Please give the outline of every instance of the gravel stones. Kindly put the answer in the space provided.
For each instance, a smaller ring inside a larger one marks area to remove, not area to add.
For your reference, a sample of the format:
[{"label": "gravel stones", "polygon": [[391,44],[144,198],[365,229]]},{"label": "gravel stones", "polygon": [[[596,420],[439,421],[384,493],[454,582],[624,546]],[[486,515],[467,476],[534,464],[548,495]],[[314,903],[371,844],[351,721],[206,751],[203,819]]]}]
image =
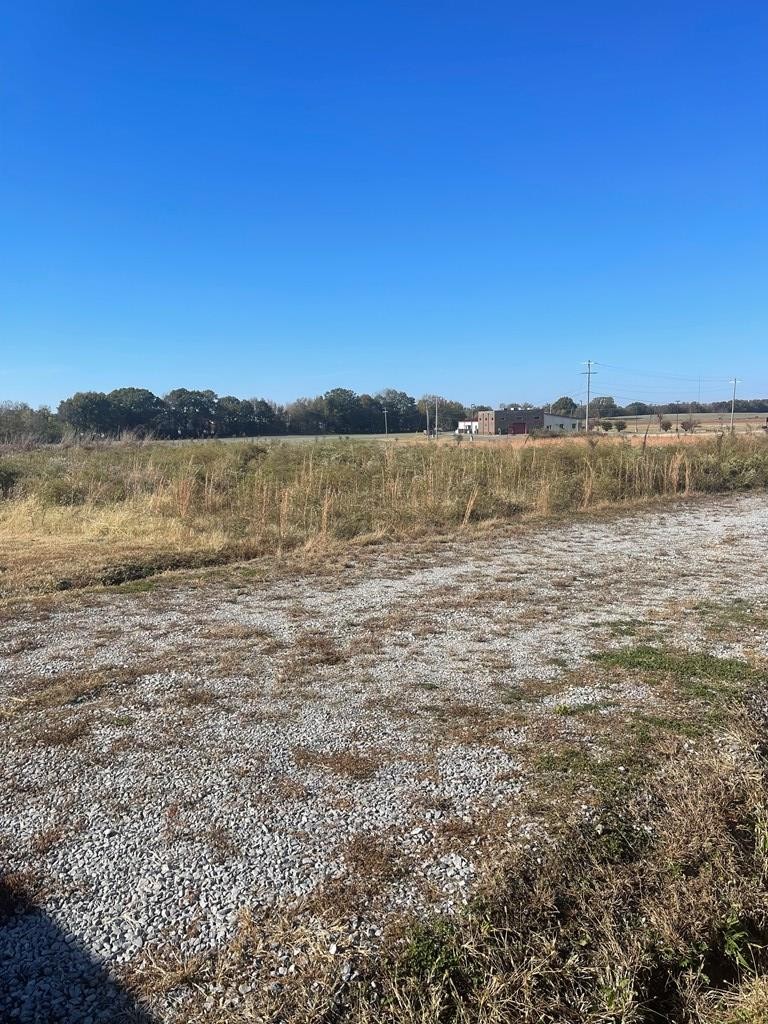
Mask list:
[{"label": "gravel stones", "polygon": [[[101,595],[55,608],[46,621],[9,620],[0,634],[0,704],[45,693],[45,682],[95,672],[99,684],[70,702],[25,711],[1,722],[0,869],[44,877],[41,909],[0,922],[0,1019],[14,1022],[111,1020],[103,1006],[122,998],[107,976],[165,945],[188,957],[218,947],[234,936],[242,910],[309,902],[324,887],[375,869],[380,875],[359,925],[360,941],[374,946],[387,914],[433,910],[451,912],[467,901],[482,869],[485,824],[492,816],[500,843],[529,841],[515,804],[528,779],[521,751],[531,721],[582,706],[642,705],[653,699],[649,689],[610,680],[578,682],[579,669],[596,648],[627,642],[610,627],[618,620],[645,619],[666,602],[680,601],[683,568],[685,600],[722,600],[728,594],[765,600],[768,590],[763,551],[768,529],[768,505],[763,495],[711,501],[603,521],[585,520],[508,537],[447,544],[435,555],[395,548],[333,577],[313,577],[252,587],[184,586],[135,595]],[[571,672],[568,685],[524,706],[525,714],[509,720],[512,695],[555,679],[565,666]],[[681,622],[676,642],[696,645],[696,625]],[[215,998],[250,999],[247,978],[240,989]],[[338,949],[341,976],[354,970]],[[82,735],[65,731],[80,722]]]}]

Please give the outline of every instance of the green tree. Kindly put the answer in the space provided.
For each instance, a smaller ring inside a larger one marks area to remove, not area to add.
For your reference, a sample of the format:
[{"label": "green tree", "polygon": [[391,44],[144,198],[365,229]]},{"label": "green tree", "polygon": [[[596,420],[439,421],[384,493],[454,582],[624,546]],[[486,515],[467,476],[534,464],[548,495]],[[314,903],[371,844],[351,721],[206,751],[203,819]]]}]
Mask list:
[{"label": "green tree", "polygon": [[266,400],[254,398],[250,400],[253,411],[254,435],[277,435],[286,433],[285,410]]},{"label": "green tree", "polygon": [[133,430],[142,433],[163,433],[167,430],[168,408],[162,400],[147,389],[128,387],[112,390],[107,396],[114,408],[115,425],[117,430]]},{"label": "green tree", "polygon": [[201,391],[179,388],[171,391],[165,397],[165,401],[170,411],[170,430],[173,435],[192,438],[211,436],[215,428],[217,395],[211,390]]},{"label": "green tree", "polygon": [[641,402],[633,402],[625,407],[625,415],[636,416],[643,416],[648,415],[652,411],[650,406]]},{"label": "green tree", "polygon": [[562,396],[552,403],[551,409],[552,414],[562,416],[573,416],[577,408],[577,404],[574,399],[568,396]]},{"label": "green tree", "polygon": [[60,440],[62,435],[62,422],[46,405],[35,410],[26,403],[5,401],[0,403],[0,441],[12,442],[28,438],[48,443]]},{"label": "green tree", "polygon": [[251,402],[231,396],[222,396],[216,402],[214,412],[214,429],[217,436],[224,437],[243,437],[255,434],[254,409]]},{"label": "green tree", "polygon": [[409,432],[418,430],[422,422],[422,418],[415,399],[405,392],[392,389],[385,389],[376,396],[382,408],[387,407],[388,428],[390,432]]},{"label": "green tree", "polygon": [[61,402],[58,408],[58,414],[63,423],[80,433],[94,433],[104,435],[116,433],[118,429],[119,413],[111,399],[103,392],[77,392],[72,397]]},{"label": "green tree", "polygon": [[353,390],[341,388],[335,388],[325,393],[322,398],[325,410],[326,430],[332,433],[345,434],[358,432],[361,425],[360,406],[358,397]]},{"label": "green tree", "polygon": [[418,401],[418,407],[426,423],[427,411],[429,415],[430,428],[434,428],[435,405],[437,401],[438,426],[440,431],[454,431],[460,421],[468,418],[463,403],[433,395],[425,395]]},{"label": "green tree", "polygon": [[321,397],[311,398],[300,398],[289,404],[286,408],[286,429],[289,434],[314,434],[325,433],[327,429],[327,418],[324,401]]},{"label": "green tree", "polygon": [[599,417],[608,417],[616,415],[619,411],[613,396],[597,396],[591,400],[590,410]]}]

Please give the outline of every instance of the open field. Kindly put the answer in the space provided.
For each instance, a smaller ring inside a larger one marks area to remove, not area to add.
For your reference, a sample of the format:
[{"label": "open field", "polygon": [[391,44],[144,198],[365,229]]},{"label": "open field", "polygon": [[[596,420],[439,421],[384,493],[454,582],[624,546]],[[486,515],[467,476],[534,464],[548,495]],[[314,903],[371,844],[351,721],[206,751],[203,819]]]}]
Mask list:
[{"label": "open field", "polygon": [[495,528],[602,508],[630,507],[644,501],[768,486],[768,437],[762,434],[745,437],[706,439],[683,443],[646,444],[598,439],[442,444],[335,440],[313,445],[234,443],[147,444],[59,447],[8,453],[0,458],[0,597],[141,580],[161,571],[293,553],[308,560],[363,545]]},{"label": "open field", "polygon": [[[693,414],[693,420],[696,425],[695,435],[726,432],[730,431],[730,413],[701,412]],[[650,434],[666,433],[661,430],[657,415],[650,416],[638,416],[610,417],[612,421],[623,420],[627,425],[625,434],[645,433],[646,428]],[[748,434],[762,430],[768,421],[768,413],[753,413],[735,412],[734,417],[734,428],[737,433]],[[673,413],[663,414],[663,419],[671,425],[669,433],[674,434],[677,430],[682,436],[684,432],[678,425],[689,418],[688,413],[677,416]]]},{"label": "open field", "polygon": [[349,547],[308,576],[294,569],[267,579],[257,563],[143,581],[133,592],[80,590],[11,602],[4,607],[0,651],[1,801],[0,812],[0,1018],[11,1021],[276,1022],[584,1021],[588,1022],[663,1020],[733,1024],[764,1020],[768,1003],[762,980],[768,902],[765,895],[768,808],[763,757],[768,659],[768,501],[759,493],[670,503],[645,510],[498,532],[419,538],[385,548]]}]

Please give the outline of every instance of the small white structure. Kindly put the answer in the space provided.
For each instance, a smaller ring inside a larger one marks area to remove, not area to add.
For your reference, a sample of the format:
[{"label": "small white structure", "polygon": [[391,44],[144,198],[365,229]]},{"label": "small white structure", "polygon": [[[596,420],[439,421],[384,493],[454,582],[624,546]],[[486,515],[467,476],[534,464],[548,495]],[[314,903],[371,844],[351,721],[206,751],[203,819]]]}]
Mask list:
[{"label": "small white structure", "polygon": [[455,432],[456,435],[468,434],[473,435],[478,433],[478,420],[471,420],[469,421],[459,421],[458,426]]},{"label": "small white structure", "polygon": [[544,415],[544,429],[554,432],[577,432],[583,425],[583,421],[579,418],[571,416],[557,415],[545,412]]}]

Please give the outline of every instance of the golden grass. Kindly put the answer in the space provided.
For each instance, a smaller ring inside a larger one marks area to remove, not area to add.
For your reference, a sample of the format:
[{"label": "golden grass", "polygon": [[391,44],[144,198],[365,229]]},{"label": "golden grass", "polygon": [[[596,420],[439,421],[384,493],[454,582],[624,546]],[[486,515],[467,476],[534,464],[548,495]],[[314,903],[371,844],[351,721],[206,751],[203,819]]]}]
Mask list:
[{"label": "golden grass", "polygon": [[0,458],[0,466],[15,482],[0,505],[0,594],[125,582],[165,570],[303,550],[312,553],[395,538],[429,537],[486,523],[507,522],[716,491],[768,486],[768,442],[758,435],[642,446],[602,439],[474,444],[377,443],[339,440],[315,445],[229,443],[114,445],[104,449],[74,448],[20,452]]}]

